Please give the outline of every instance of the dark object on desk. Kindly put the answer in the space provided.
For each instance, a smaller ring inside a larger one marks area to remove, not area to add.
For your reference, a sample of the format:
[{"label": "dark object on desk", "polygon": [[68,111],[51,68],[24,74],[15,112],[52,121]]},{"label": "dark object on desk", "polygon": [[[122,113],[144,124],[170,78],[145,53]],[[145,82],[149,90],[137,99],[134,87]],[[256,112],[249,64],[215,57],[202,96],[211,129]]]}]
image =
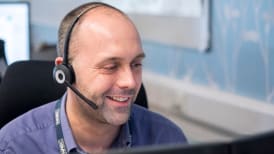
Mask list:
[{"label": "dark object on desk", "polygon": [[[52,76],[53,69],[54,65],[55,65],[53,61],[45,61],[31,60],[29,61],[22,61],[16,62],[8,66],[8,68],[0,86],[0,128],[4,126],[8,122],[31,109],[39,106],[51,101],[58,99],[63,95],[66,90],[65,86],[55,83]],[[138,102],[136,104],[146,107],[148,106],[148,104],[145,90],[142,84],[142,87],[137,97]]]},{"label": "dark object on desk", "polygon": [[145,147],[140,147],[129,149],[125,149],[109,151],[107,154],[274,154],[274,131],[270,131],[268,132],[247,136],[229,142],[209,143],[197,144],[191,145],[184,145],[162,146],[164,145],[159,146]]},{"label": "dark object on desk", "polygon": [[272,132],[260,133],[262,134],[253,135],[238,139],[230,144],[231,146],[231,153],[234,154],[274,154],[274,131],[270,131]]},{"label": "dark object on desk", "polygon": [[5,45],[4,40],[0,39],[0,59],[3,59],[7,64],[5,53]]},{"label": "dark object on desk", "polygon": [[226,144],[222,143],[209,143],[205,144],[187,145],[184,144],[182,145],[166,145],[154,146],[148,147],[150,146],[143,147],[139,147],[130,149],[122,150],[115,150],[111,151],[108,153],[106,154],[229,154],[229,148]]},{"label": "dark object on desk", "polygon": [[4,40],[0,39],[0,84],[2,79],[2,78],[6,70],[7,66],[7,62],[5,54],[5,44]]}]

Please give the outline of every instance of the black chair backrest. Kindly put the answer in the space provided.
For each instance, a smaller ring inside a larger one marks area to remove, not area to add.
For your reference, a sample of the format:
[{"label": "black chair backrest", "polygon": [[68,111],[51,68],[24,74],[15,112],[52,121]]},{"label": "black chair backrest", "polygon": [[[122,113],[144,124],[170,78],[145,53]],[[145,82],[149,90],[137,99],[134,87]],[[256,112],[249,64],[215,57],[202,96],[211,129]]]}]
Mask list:
[{"label": "black chair backrest", "polygon": [[59,85],[53,81],[52,76],[52,70],[54,66],[54,62],[50,61],[20,61],[9,65],[4,76],[0,85],[0,128],[5,124],[16,117],[26,112],[31,109],[41,105],[59,98],[63,95],[66,89],[65,86]]},{"label": "black chair backrest", "polygon": [[[29,110],[54,100],[59,99],[63,95],[66,90],[65,86],[57,84],[53,79],[52,74],[54,63],[53,61],[45,61],[31,60],[29,61],[19,61],[9,65],[4,76],[0,85],[0,128],[8,122]],[[141,89],[137,97],[136,103],[147,108],[148,108],[147,102],[147,98],[145,90],[142,84]]]}]

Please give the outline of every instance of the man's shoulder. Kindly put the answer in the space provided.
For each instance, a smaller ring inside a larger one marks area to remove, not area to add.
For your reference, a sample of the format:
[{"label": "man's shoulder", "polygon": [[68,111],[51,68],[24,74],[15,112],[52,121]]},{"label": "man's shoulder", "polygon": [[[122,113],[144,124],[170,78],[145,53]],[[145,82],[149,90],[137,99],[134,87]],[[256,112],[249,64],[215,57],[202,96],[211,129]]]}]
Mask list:
[{"label": "man's shoulder", "polygon": [[173,127],[177,129],[178,127],[177,125],[167,118],[159,113],[155,112],[154,112],[143,107],[137,106],[139,105],[134,105],[133,110],[133,114],[134,118],[142,123],[148,123],[154,125],[159,125],[164,126]]},{"label": "man's shoulder", "polygon": [[0,142],[8,142],[17,138],[21,136],[23,136],[29,133],[36,132],[40,130],[42,130],[50,126],[50,125],[54,125],[54,118],[53,114],[54,112],[54,107],[56,102],[53,102],[46,104],[33,109],[27,112],[16,118],[4,126],[0,131]]},{"label": "man's shoulder", "polygon": [[137,134],[141,136],[147,136],[143,134],[147,134],[149,137],[153,136],[159,139],[159,141],[151,141],[154,142],[171,142],[169,143],[176,142],[186,142],[186,139],[184,134],[181,128],[173,122],[167,118],[160,114],[139,106],[138,105],[134,105],[132,113],[132,119],[134,127],[134,129],[137,129],[138,133],[143,133],[141,134]]}]

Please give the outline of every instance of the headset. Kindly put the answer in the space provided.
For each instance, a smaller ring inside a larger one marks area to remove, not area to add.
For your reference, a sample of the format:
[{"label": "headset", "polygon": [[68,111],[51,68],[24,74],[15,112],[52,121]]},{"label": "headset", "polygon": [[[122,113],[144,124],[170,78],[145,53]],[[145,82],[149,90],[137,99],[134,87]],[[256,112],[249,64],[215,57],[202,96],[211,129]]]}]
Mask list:
[{"label": "headset", "polygon": [[89,105],[94,109],[96,110],[98,107],[94,102],[90,100],[86,97],[78,90],[72,85],[75,81],[75,74],[72,65],[68,63],[69,45],[71,36],[73,29],[74,28],[76,24],[83,15],[89,11],[100,6],[105,6],[109,7],[109,5],[103,3],[97,2],[90,3],[91,6],[85,9],[79,13],[73,21],[69,28],[65,38],[64,46],[63,63],[54,67],[53,72],[53,77],[55,81],[59,84],[65,85],[68,87],[85,102]]}]

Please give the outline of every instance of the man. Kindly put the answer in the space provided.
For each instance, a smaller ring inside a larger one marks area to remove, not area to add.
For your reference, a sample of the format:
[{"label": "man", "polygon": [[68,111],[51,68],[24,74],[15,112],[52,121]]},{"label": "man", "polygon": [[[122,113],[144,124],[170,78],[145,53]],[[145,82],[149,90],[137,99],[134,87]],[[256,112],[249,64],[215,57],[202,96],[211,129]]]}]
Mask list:
[{"label": "man", "polygon": [[159,115],[139,106],[132,104],[136,98],[142,82],[142,62],[145,56],[141,44],[139,35],[134,25],[126,15],[117,9],[113,7],[103,3],[92,2],[81,6],[71,11],[63,20],[60,26],[58,48],[62,55],[55,60],[56,66],[54,73],[54,77],[58,83],[64,83],[69,87],[65,95],[59,100],[50,103],[32,110],[6,125],[0,132],[0,152],[5,153],[90,153],[99,153],[108,149],[119,148],[127,148],[147,145],[166,144],[185,143],[186,139],[180,128],[170,121]]}]

